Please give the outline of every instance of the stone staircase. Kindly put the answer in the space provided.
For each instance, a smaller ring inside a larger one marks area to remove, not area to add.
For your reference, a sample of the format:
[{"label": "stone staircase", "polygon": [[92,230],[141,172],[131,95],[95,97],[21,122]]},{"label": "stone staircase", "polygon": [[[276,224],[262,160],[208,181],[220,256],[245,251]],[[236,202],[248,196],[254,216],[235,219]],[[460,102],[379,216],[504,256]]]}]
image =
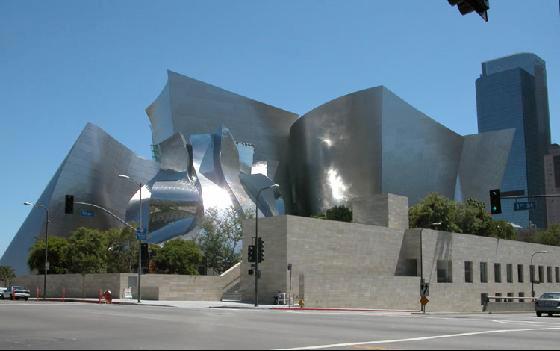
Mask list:
[{"label": "stone staircase", "polygon": [[231,285],[227,290],[226,289],[221,300],[224,301],[241,301],[241,297],[240,286],[241,288],[240,280],[238,280],[235,284]]}]

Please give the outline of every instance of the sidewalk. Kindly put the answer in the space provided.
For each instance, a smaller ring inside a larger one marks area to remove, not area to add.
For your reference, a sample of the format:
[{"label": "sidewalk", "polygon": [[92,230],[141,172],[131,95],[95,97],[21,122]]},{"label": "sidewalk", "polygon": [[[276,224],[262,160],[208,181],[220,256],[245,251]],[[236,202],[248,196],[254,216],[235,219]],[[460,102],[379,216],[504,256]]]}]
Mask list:
[{"label": "sidewalk", "polygon": [[[257,307],[250,303],[244,303],[236,301],[176,301],[154,300],[142,300],[139,304],[136,299],[113,299],[112,304],[129,305],[156,306],[193,309],[197,308],[202,309],[212,308],[219,309],[249,309],[287,311],[312,311],[367,312],[383,312],[408,313],[412,314],[419,311],[403,310],[371,309],[357,308],[301,308],[297,305],[287,306],[289,305],[260,305]],[[45,302],[64,302],[99,303],[99,299],[93,298],[63,298],[47,298]],[[42,299],[31,298],[30,301],[34,301],[39,303],[44,302]]]},{"label": "sidewalk", "polygon": [[[260,309],[271,309],[279,306],[271,305],[260,305],[256,308],[254,305],[235,301],[176,301],[154,300],[142,300],[139,304],[136,299],[113,299],[111,304],[130,305],[155,306],[183,308],[227,308]],[[99,304],[99,298],[47,298],[46,300],[34,298],[30,298],[29,301],[40,303],[57,302],[74,302]],[[105,300],[102,300],[101,304],[105,304]]]}]

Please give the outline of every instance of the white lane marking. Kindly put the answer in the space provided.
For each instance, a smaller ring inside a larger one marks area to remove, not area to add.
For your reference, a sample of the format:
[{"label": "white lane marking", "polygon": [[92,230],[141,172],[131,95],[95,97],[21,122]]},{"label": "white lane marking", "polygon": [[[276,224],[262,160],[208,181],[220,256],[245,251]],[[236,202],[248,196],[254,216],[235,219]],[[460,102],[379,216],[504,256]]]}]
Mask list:
[{"label": "white lane marking", "polygon": [[[501,324],[522,324],[537,325],[541,324],[550,325],[553,323],[549,323],[544,321],[536,321],[518,320],[492,320],[492,322],[493,322]],[[557,325],[557,323],[555,323],[552,325]]]},{"label": "white lane marking", "polygon": [[423,341],[435,339],[468,336],[472,336],[496,333],[507,333],[520,332],[544,330],[560,330],[560,327],[552,327],[550,328],[541,328],[535,329],[531,328],[521,329],[492,330],[476,332],[463,333],[457,334],[439,335],[433,336],[398,339],[379,340],[373,341],[349,343],[342,343],[326,345],[313,346],[294,348],[280,350],[314,350],[330,348],[340,348],[361,345],[382,344],[415,341]]},{"label": "white lane marking", "polygon": [[367,316],[374,317],[379,316],[410,317],[412,313],[406,312],[361,312],[355,311],[357,312],[351,311],[312,311],[306,310],[308,311],[287,310],[282,312],[291,314],[314,315],[318,316],[327,315],[336,315],[359,316]]}]

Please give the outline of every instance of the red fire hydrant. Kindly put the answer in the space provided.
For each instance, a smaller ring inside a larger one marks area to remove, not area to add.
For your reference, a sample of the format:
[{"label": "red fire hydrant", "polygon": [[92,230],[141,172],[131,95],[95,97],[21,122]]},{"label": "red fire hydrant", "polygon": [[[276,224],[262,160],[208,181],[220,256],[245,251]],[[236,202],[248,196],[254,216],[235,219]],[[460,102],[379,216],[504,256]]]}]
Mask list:
[{"label": "red fire hydrant", "polygon": [[112,302],[112,295],[110,290],[106,290],[103,295],[104,295],[104,298],[107,304],[111,304]]}]

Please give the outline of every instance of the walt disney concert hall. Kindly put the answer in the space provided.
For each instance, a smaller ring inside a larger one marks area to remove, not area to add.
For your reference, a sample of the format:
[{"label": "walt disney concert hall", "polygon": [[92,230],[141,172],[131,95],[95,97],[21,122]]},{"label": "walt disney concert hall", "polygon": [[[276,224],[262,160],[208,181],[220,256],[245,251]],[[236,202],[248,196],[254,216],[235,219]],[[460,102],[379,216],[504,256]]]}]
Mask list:
[{"label": "walt disney concert hall", "polygon": [[[131,223],[142,223],[147,230],[147,242],[161,243],[173,238],[191,239],[207,208],[229,206],[240,212],[254,211],[256,201],[261,215],[269,217],[287,214],[306,216],[320,213],[336,205],[347,205],[383,192],[407,196],[412,205],[431,192],[437,192],[455,200],[473,198],[487,202],[488,189],[500,188],[515,132],[509,129],[473,135],[459,135],[416,109],[382,86],[362,90],[327,102],[302,116],[225,90],[168,70],[167,82],[161,93],[146,110],[152,132],[153,160],[140,158],[97,126],[88,123],[37,201],[49,209],[50,233],[66,236],[80,226],[104,229],[123,225],[116,217]],[[0,264],[12,266],[18,275],[28,273],[27,252],[36,239],[44,235],[46,210],[34,206],[1,259]],[[65,194],[72,194],[76,202],[90,203],[106,209],[76,204],[73,215],[64,214]],[[271,189],[272,184],[279,184],[277,191]]]}]

